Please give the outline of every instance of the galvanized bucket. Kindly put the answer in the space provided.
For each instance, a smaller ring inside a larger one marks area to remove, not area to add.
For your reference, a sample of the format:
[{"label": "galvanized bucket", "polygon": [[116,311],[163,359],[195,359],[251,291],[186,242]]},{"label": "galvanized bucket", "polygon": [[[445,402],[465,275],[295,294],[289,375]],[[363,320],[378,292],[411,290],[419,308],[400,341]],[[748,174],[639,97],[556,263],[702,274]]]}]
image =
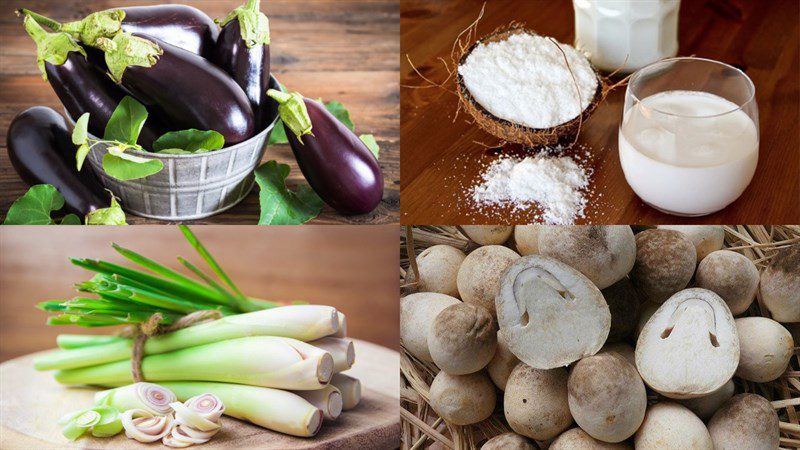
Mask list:
[{"label": "galvanized bucket", "polygon": [[[102,159],[108,149],[103,145],[95,146],[86,159],[104,186],[116,195],[125,211],[144,217],[171,221],[192,220],[208,217],[232,208],[247,196],[254,184],[254,171],[258,166],[266,150],[270,135],[278,119],[277,103],[272,100],[271,105],[274,109],[274,119],[268,127],[246,141],[222,149],[204,153],[173,155],[128,150],[132,154],[161,160],[165,166],[159,173],[137,180],[121,181],[107,175],[102,168]],[[276,79],[271,77],[270,88],[281,89]],[[74,121],[67,115],[74,126]]]}]

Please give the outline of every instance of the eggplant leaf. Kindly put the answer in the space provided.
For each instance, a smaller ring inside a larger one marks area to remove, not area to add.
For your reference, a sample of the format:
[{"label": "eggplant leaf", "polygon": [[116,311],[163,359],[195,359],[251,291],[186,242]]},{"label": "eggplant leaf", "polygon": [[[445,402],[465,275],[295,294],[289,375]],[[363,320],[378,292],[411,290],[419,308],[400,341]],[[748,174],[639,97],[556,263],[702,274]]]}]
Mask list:
[{"label": "eggplant leaf", "polygon": [[[119,180],[124,181],[132,180],[146,177],[159,172],[163,169],[163,164],[160,160],[154,159],[146,159],[123,153],[119,155],[112,154],[110,151],[103,156],[102,162],[104,171],[110,176]],[[130,160],[133,158],[145,160],[145,162],[137,162]]]},{"label": "eggplant leaf", "polygon": [[126,221],[126,217],[121,207],[113,195],[111,197],[111,203],[109,207],[95,210],[89,213],[86,218],[86,225],[127,225]]},{"label": "eggplant leaf", "polygon": [[279,164],[273,160],[262,164],[255,172],[255,178],[260,188],[259,198],[261,212],[258,225],[285,225],[302,224],[316,217],[320,212],[324,203],[314,191],[308,186],[299,186],[293,191],[286,186],[285,182],[290,170],[289,165]]},{"label": "eggplant leaf", "polygon": [[[335,117],[352,131],[354,129],[354,125],[349,115],[349,112],[342,103],[336,101],[332,101],[324,104],[325,108]],[[283,144],[288,143],[285,127],[281,119],[278,119],[270,135],[269,144]]]},{"label": "eggplant leaf", "polygon": [[73,214],[68,214],[61,219],[60,225],[81,225],[81,220],[77,215]]},{"label": "eggplant leaf", "polygon": [[380,148],[373,134],[363,134],[358,137],[367,147],[374,155],[377,160],[379,157],[379,152]]},{"label": "eggplant leaf", "polygon": [[279,118],[276,123],[270,135],[269,142],[270,145],[275,144],[284,144],[288,143],[288,139],[286,133],[285,128],[281,119]]},{"label": "eggplant leaf", "polygon": [[166,150],[182,150],[186,153],[191,153],[203,151],[208,151],[220,149],[224,146],[224,137],[218,132],[211,130],[207,130],[188,129],[186,130],[168,132],[157,139],[153,144],[153,151],[161,153],[173,153]]},{"label": "eggplant leaf", "polygon": [[80,118],[76,121],[75,126],[72,133],[72,143],[75,145],[82,145],[87,143],[88,137],[88,122],[90,114],[87,112],[80,116]]},{"label": "eggplant leaf", "polygon": [[[14,201],[9,210],[3,223],[5,225],[52,225],[57,223],[51,217],[52,212],[60,210],[64,206],[65,202],[64,198],[53,185],[45,184],[33,185],[22,197]],[[74,219],[70,216],[64,217],[64,222],[72,224]]]},{"label": "eggplant leaf", "polygon": [[148,114],[146,108],[132,97],[126,95],[120,102],[114,111],[105,128],[103,139],[106,140],[116,141],[128,144],[135,145]]}]

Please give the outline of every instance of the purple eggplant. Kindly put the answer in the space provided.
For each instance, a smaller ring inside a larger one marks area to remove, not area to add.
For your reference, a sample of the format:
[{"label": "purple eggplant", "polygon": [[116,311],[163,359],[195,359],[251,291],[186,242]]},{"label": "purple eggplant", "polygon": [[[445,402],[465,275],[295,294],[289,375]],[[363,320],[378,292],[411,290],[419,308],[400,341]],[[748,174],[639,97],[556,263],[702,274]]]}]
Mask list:
[{"label": "purple eggplant", "polygon": [[106,52],[105,60],[112,78],[146,106],[148,110],[179,129],[215,130],[224,136],[226,145],[236,144],[250,138],[255,130],[252,109],[244,92],[226,73],[205,59],[198,55],[148,36],[138,36],[120,32],[112,39],[98,38],[98,46]]},{"label": "purple eggplant", "polygon": [[40,23],[54,30],[67,32],[77,39],[91,46],[95,46],[96,39],[102,37],[111,38],[121,29],[130,33],[141,33],[158,39],[196,54],[208,57],[213,48],[219,32],[217,26],[211,18],[197,8],[185,5],[164,4],[166,5],[142,6],[116,8],[94,13],[79,21],[62,23],[25,9],[20,10],[21,13],[30,15]]},{"label": "purple eggplant", "polygon": [[362,141],[349,129],[335,118],[321,103],[304,97],[296,92],[290,94],[271,89],[267,93],[279,103],[278,110],[285,126],[289,129],[286,134],[295,157],[302,172],[312,188],[327,204],[343,214],[362,214],[370,212],[376,208],[382,199],[383,191],[383,177],[377,159]]},{"label": "purple eggplant", "polygon": [[71,140],[71,134],[63,117],[49,107],[36,106],[19,113],[12,121],[7,132],[7,149],[10,160],[15,170],[28,185],[43,184],[53,185],[64,197],[67,208],[83,217],[93,210],[109,206],[109,201],[101,196],[103,191],[90,168],[85,166],[79,173],[75,168],[75,148]]},{"label": "purple eggplant", "polygon": [[222,28],[210,58],[213,63],[227,72],[246,93],[253,111],[257,130],[264,130],[274,118],[270,113],[268,105],[270,101],[266,93],[270,80],[270,46],[268,17],[259,11],[260,0],[248,0],[246,4],[235,9],[220,23]]},{"label": "purple eggplant", "polygon": [[[126,93],[106,75],[88,61],[86,52],[72,37],[64,33],[48,33],[35,21],[27,15],[24,22],[26,30],[36,43],[38,64],[43,76],[50,84],[71,117],[75,120],[83,114],[89,112],[89,130],[93,135],[102,137],[107,123],[115,109]],[[153,141],[167,131],[154,120],[147,120],[140,134],[139,144],[150,150]]]}]

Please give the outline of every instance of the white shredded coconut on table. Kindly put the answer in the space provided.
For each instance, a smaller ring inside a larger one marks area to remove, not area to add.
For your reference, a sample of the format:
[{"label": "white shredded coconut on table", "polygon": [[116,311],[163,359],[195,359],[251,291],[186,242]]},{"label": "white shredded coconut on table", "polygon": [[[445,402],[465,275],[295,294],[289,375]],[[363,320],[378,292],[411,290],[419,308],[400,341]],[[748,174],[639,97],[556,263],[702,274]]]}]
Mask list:
[{"label": "white shredded coconut on table", "polygon": [[539,219],[546,224],[573,224],[576,219],[585,217],[590,173],[569,156],[555,156],[546,153],[523,158],[503,157],[489,164],[483,173],[479,184],[471,188],[469,194],[478,205],[510,205],[516,210],[538,207],[541,212]]},{"label": "white shredded coconut on table", "polygon": [[[516,34],[503,41],[478,44],[458,69],[466,87],[474,99],[494,116],[518,124],[537,129],[546,129],[565,123],[577,117],[588,107],[596,92],[598,79],[586,57],[569,45],[559,44],[563,54],[549,38],[530,34]],[[569,62],[569,69],[565,63],[564,54]],[[580,107],[578,99],[578,89],[580,93]]]}]

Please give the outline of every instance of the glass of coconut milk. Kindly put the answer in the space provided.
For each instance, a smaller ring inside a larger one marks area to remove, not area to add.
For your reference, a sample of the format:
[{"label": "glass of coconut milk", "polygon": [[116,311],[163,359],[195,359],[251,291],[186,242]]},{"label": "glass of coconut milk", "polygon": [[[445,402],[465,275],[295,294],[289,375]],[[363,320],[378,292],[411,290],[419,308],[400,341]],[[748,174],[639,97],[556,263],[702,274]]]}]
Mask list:
[{"label": "glass of coconut milk", "polygon": [[702,216],[721,210],[738,198],[752,180],[757,165],[759,140],[758,111],[755,96],[755,88],[750,78],[739,69],[717,61],[699,58],[670,58],[646,66],[632,75],[627,87],[623,116],[619,131],[619,153],[621,165],[627,182],[638,196],[649,205],[666,213],[682,216]]}]

